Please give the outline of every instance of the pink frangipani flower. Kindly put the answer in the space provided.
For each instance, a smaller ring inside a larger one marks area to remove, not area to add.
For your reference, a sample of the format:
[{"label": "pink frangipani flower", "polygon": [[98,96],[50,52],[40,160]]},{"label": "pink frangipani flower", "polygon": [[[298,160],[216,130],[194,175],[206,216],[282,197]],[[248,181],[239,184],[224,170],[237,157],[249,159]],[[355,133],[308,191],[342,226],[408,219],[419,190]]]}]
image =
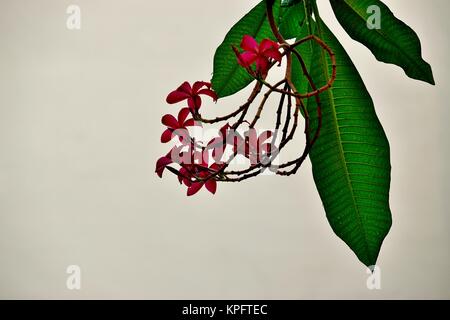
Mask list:
[{"label": "pink frangipani flower", "polygon": [[180,183],[182,183],[188,187],[187,192],[187,196],[191,196],[195,194],[204,186],[207,190],[213,194],[215,194],[217,189],[217,182],[214,175],[223,167],[214,162],[211,166],[208,166],[209,158],[207,149],[205,149],[201,151],[192,151],[191,160],[196,159],[201,159],[200,163],[195,163],[192,161],[188,163],[181,163],[181,167],[178,173],[179,173],[178,178]]},{"label": "pink frangipani flower", "polygon": [[189,82],[185,82],[179,87],[174,91],[169,94],[166,99],[167,103],[174,104],[186,100],[188,101],[188,105],[192,113],[197,112],[201,106],[202,102],[200,95],[206,95],[210,97],[215,101],[217,101],[218,97],[216,93],[211,89],[211,83],[201,81],[197,81],[191,86]]},{"label": "pink frangipani flower", "polygon": [[167,155],[162,157],[158,159],[156,165],[156,169],[155,171],[160,178],[162,178],[163,173],[166,167],[173,162],[171,158],[171,153],[170,151]]},{"label": "pink frangipani flower", "polygon": [[256,62],[256,72],[263,75],[267,74],[270,65],[273,60],[281,63],[282,57],[281,53],[279,51],[279,44],[269,39],[263,39],[259,45],[253,37],[248,35],[244,35],[241,43],[241,47],[244,51],[237,55],[238,63],[245,68],[248,68]]},{"label": "pink frangipani flower", "polygon": [[172,138],[174,134],[179,136],[181,142],[188,137],[187,127],[196,125],[196,124],[193,118],[187,119],[189,112],[189,108],[184,108],[180,110],[177,119],[173,115],[167,114],[163,116],[161,121],[163,125],[167,126],[167,129],[162,133],[161,138],[161,142],[165,143],[169,142]]},{"label": "pink frangipani flower", "polygon": [[187,184],[188,188],[187,192],[187,196],[191,196],[194,195],[204,186],[210,193],[215,194],[217,189],[217,182],[213,176],[215,172],[220,171],[220,166],[215,163],[209,167],[202,165],[194,165],[193,171],[195,171],[195,175],[199,178],[205,180],[199,181],[191,181]]}]

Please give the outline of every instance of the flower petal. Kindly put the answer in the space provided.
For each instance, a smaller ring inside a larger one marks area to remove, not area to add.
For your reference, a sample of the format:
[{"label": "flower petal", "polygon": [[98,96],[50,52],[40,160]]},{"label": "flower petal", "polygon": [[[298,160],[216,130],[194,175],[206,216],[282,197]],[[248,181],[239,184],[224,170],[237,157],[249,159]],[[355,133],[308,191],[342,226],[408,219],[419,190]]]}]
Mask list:
[{"label": "flower petal", "polygon": [[251,66],[256,60],[257,58],[257,54],[252,52],[248,52],[248,51],[243,53],[238,56],[238,63],[245,68],[247,68]]},{"label": "flower petal", "polygon": [[265,39],[263,40],[262,40],[259,46],[259,51],[262,55],[263,54],[268,50],[275,49],[276,51],[279,47],[278,43],[275,42],[269,39]]},{"label": "flower petal", "polygon": [[212,85],[208,82],[201,81],[196,81],[192,87],[192,92],[194,95],[197,94],[200,89],[205,86],[205,87],[209,89],[211,86]]},{"label": "flower petal", "polygon": [[178,89],[177,87],[177,91],[185,93],[189,95],[193,94],[192,93],[192,89],[191,86],[189,82],[185,81]]},{"label": "flower petal", "polygon": [[172,163],[172,161],[169,157],[165,156],[158,159],[156,165],[156,169],[155,171],[160,178],[162,177],[163,173],[164,170],[166,166]]},{"label": "flower petal", "polygon": [[163,125],[164,125],[168,127],[173,129],[177,129],[179,126],[179,122],[173,115],[167,114],[163,116],[161,121]]},{"label": "flower petal", "polygon": [[204,183],[202,182],[193,182],[188,188],[187,192],[187,196],[191,196],[195,194],[203,187]]},{"label": "flower petal", "polygon": [[215,194],[217,189],[217,181],[212,179],[211,179],[207,181],[206,180],[205,186],[207,190],[213,194]]},{"label": "flower petal", "polygon": [[172,92],[167,96],[166,101],[168,104],[174,104],[182,101],[190,97],[191,96],[187,93],[176,90]]},{"label": "flower petal", "polygon": [[258,44],[256,40],[252,37],[248,35],[244,35],[241,44],[241,48],[245,50],[246,51],[258,52]]},{"label": "flower petal", "polygon": [[186,119],[189,114],[190,113],[189,108],[184,108],[180,110],[178,114],[178,120],[177,118],[178,127],[182,127]]},{"label": "flower petal", "polygon": [[256,63],[257,71],[261,73],[262,74],[266,74],[269,68],[269,62],[267,58],[262,57],[258,57]]},{"label": "flower petal", "polygon": [[188,105],[191,111],[195,112],[196,111],[199,109],[200,109],[202,103],[201,96],[200,98],[197,94],[196,96],[190,97],[188,100]]},{"label": "flower petal", "polygon": [[162,133],[161,137],[161,141],[162,143],[166,143],[172,140],[173,134],[172,135],[172,131],[171,129],[167,129]]},{"label": "flower petal", "polygon": [[194,126],[198,125],[197,124],[195,120],[191,118],[191,119],[186,120],[183,124],[182,126],[185,127]]},{"label": "flower petal", "polygon": [[222,169],[223,168],[223,164],[213,163],[210,167],[210,169],[216,172]]},{"label": "flower petal", "polygon": [[203,89],[198,92],[199,96],[201,94],[206,95],[210,97],[215,101],[219,100],[217,95],[213,90],[209,89]]},{"label": "flower petal", "polygon": [[267,50],[264,54],[265,57],[274,59],[276,61],[280,63],[281,63],[282,57],[281,53],[277,50],[273,49],[269,50]]},{"label": "flower petal", "polygon": [[186,186],[189,186],[188,183],[190,177],[189,172],[186,168],[182,167],[179,171],[179,175],[180,174],[178,177],[180,184],[184,182]]}]

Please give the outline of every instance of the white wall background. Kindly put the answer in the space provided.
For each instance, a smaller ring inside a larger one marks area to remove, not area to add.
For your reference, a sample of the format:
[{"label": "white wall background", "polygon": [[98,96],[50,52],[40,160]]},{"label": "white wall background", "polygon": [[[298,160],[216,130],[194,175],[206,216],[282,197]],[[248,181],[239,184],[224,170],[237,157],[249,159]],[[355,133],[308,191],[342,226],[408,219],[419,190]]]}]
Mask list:
[{"label": "white wall background", "polygon": [[[433,65],[437,86],[433,87],[407,78],[399,67],[378,63],[368,50],[350,39],[336,21],[327,0],[319,0],[322,16],[345,46],[362,74],[391,143],[393,171],[391,201],[394,225],[383,246],[379,261],[382,271],[382,291],[369,291],[366,287],[366,271],[353,254],[332,232],[327,222],[313,182],[309,164],[297,176],[286,179],[265,177],[235,185],[220,185],[216,197],[204,192],[190,199],[171,175],[160,181],[153,172],[156,159],[168,148],[159,144],[160,116],[177,108],[164,103],[165,95],[184,80],[210,79],[213,52],[231,25],[257,2],[233,0],[150,1],[140,0],[115,1],[99,0],[2,0],[0,6],[0,298],[167,298],[241,299],[357,298],[450,298],[449,165],[449,89],[448,0],[389,0],[385,1],[397,15],[416,30],[422,40],[424,57]],[[66,7],[71,4],[80,5],[82,12],[82,30],[69,32],[66,27]],[[82,290],[67,291],[65,269],[71,263],[82,267]],[[238,103],[237,97],[209,107],[214,114],[225,113]]]}]

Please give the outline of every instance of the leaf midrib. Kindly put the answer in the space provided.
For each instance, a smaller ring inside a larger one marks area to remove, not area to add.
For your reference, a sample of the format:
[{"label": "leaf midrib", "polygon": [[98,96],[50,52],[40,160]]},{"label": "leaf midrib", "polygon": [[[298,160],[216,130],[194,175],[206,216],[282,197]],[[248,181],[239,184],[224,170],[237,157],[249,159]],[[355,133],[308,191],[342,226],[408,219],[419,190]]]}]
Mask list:
[{"label": "leaf midrib", "polygon": [[[367,251],[368,259],[372,258],[368,243],[368,238],[367,233],[363,225],[361,213],[358,205],[356,200],[356,196],[353,187],[349,172],[341,138],[341,135],[337,119],[334,100],[334,95],[332,92],[333,87],[326,91],[328,95],[331,106],[333,119],[334,119],[333,123],[336,129],[336,136],[339,142],[339,155],[345,169],[345,175],[347,183],[351,193],[351,197],[354,209],[355,209],[358,222],[359,226],[363,233],[364,237],[364,245]],[[327,82],[330,80],[328,72],[329,66],[327,61],[323,50],[321,50],[321,58],[323,69],[324,75]],[[317,21],[317,30],[321,39],[323,39],[323,37],[320,26],[321,22],[320,17]]]}]

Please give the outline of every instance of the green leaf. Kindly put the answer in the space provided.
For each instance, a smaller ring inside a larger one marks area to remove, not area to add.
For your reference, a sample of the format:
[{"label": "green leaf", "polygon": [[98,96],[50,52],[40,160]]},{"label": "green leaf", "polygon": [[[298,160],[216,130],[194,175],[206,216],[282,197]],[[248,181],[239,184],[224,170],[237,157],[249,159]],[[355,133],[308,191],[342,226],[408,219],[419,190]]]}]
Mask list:
[{"label": "green leaf", "polygon": [[[317,22],[317,35],[329,45],[336,55],[337,63],[337,77],[331,89],[326,91],[320,95],[322,105],[323,123],[320,135],[310,154],[315,182],[324,206],[329,223],[336,234],[352,249],[359,259],[367,266],[375,265],[382,243],[391,226],[391,214],[389,206],[390,172],[390,153],[388,141],[375,112],[373,102],[358,72],[344,49],[336,38],[322,22]],[[331,76],[332,65],[328,54],[316,44],[305,43],[301,48],[302,56],[309,53],[313,55],[309,60],[311,75],[318,87],[325,85]],[[317,126],[316,100],[311,97],[307,106],[311,119],[313,133]],[[293,78],[297,87],[303,87],[305,80],[301,80],[301,71],[296,63]]]},{"label": "green leaf", "polygon": [[[244,35],[251,35],[259,42],[263,39],[268,38],[275,40],[266,16],[266,1],[262,1],[257,5],[232,27],[225,37],[224,41],[217,49],[214,58],[214,68],[212,81],[212,87],[220,98],[231,95],[241,90],[251,83],[254,79],[238,63],[235,54],[232,49],[232,46],[239,47]],[[274,7],[274,16],[278,17],[280,2],[276,1]]]},{"label": "green leaf", "polygon": [[[434,85],[435,84],[431,67],[422,57],[420,40],[417,35],[410,27],[400,20],[396,18],[386,5],[382,2],[378,0],[330,0],[333,9],[338,20],[343,27],[352,38],[368,47],[379,61],[390,63],[400,66],[409,77],[427,82]],[[370,24],[377,13],[371,9],[378,10],[379,7],[380,28],[368,29],[368,20]]]},{"label": "green leaf", "polygon": [[304,6],[302,2],[290,6],[285,8],[283,6],[281,9],[278,25],[279,25],[279,30],[285,39],[292,39],[297,37],[302,31],[303,26],[305,21],[305,17]]},{"label": "green leaf", "polygon": [[281,6],[284,7],[289,7],[302,2],[302,0],[281,0]]},{"label": "green leaf", "polygon": [[[302,69],[301,65],[298,59],[293,54],[292,65],[292,73],[291,77],[294,84],[295,84],[296,88],[299,93],[305,93],[310,89],[309,84],[304,75]],[[297,48],[300,53],[305,64],[308,70],[311,71],[313,60],[313,53],[314,49],[313,42],[310,41],[305,43],[299,48]],[[304,38],[310,34],[308,29],[305,25],[301,30],[299,34],[295,37],[297,41]],[[310,27],[314,30],[316,26],[313,25]]]}]

